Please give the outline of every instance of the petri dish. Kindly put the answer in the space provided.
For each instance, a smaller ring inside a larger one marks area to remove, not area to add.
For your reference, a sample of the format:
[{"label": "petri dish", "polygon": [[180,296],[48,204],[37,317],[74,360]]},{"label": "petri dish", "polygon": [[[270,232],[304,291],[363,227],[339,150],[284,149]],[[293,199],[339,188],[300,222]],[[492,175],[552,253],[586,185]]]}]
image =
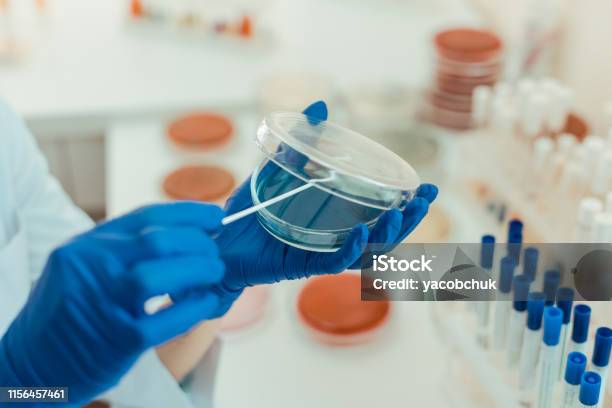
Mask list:
[{"label": "petri dish", "polygon": [[456,28],[438,32],[434,38],[434,45],[436,50],[435,71],[431,92],[426,98],[424,115],[434,124],[453,130],[466,130],[472,127],[471,114],[471,95],[475,87],[482,85],[493,86],[499,78],[502,72],[503,54],[503,45],[501,39],[494,32],[470,28]]},{"label": "petri dish", "polygon": [[492,86],[497,82],[498,78],[497,76],[480,77],[475,77],[471,78],[439,74],[436,77],[436,85],[440,91],[458,95],[471,95],[475,87],[482,85]]},{"label": "petri dish", "polygon": [[444,97],[439,94],[434,92],[429,93],[425,94],[425,102],[430,103],[432,108],[441,108],[449,111],[470,113],[472,108],[472,104],[470,98],[465,101],[458,101]]},{"label": "petri dish", "polygon": [[383,211],[395,208],[402,208],[413,196],[420,182],[417,173],[405,160],[385,147],[358,133],[329,121],[320,122],[299,113],[278,112],[265,116],[256,134],[256,143],[267,157],[255,170],[251,178],[251,193],[255,205],[305,185],[311,186],[298,193],[258,211],[257,216],[262,226],[279,240],[298,248],[322,252],[333,252],[340,248],[354,227],[362,223],[372,228]]},{"label": "petri dish", "polygon": [[390,312],[390,304],[389,300],[377,301],[361,301],[361,276],[354,273],[344,273],[337,275],[328,275],[311,278],[303,287],[299,293],[297,301],[297,313],[300,321],[314,339],[325,344],[334,345],[353,345],[372,341],[384,326],[388,319]]},{"label": "petri dish", "polygon": [[468,77],[479,77],[495,75],[500,75],[502,71],[502,67],[500,62],[496,62],[492,64],[465,63],[446,60],[437,58],[436,71],[444,74]]},{"label": "petri dish", "polygon": [[232,123],[227,117],[213,113],[200,112],[189,114],[175,120],[168,125],[167,130],[167,134],[170,140],[179,146],[190,149],[204,150],[213,149],[225,144],[231,139],[233,132],[233,127]]},{"label": "petri dish", "polygon": [[235,185],[235,180],[232,174],[226,170],[220,167],[207,165],[187,165],[179,168],[170,173],[163,181],[163,190],[170,198],[181,200],[218,201],[226,197],[233,189]]},{"label": "petri dish", "polygon": [[458,130],[466,130],[470,128],[472,124],[472,117],[471,113],[467,112],[455,111],[435,106],[432,106],[429,111],[425,113],[431,121],[433,123],[448,128]]},{"label": "petri dish", "polygon": [[490,31],[467,28],[456,28],[437,33],[434,40],[438,54],[442,57],[452,60],[468,62],[484,62],[489,61],[497,57],[501,51],[502,47],[502,43],[500,39],[497,35]]}]

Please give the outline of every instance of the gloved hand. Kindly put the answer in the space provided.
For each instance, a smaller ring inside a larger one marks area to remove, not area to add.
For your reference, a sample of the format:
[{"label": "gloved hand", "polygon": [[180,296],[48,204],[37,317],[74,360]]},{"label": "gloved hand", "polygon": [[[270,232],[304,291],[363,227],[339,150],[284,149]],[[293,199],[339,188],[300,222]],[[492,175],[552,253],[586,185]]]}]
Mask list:
[{"label": "gloved hand", "polygon": [[[403,211],[395,209],[385,212],[379,219],[371,232],[362,224],[355,227],[344,244],[337,252],[329,253],[312,252],[295,248],[280,241],[268,233],[258,222],[255,213],[224,227],[216,239],[221,255],[226,264],[226,273],[222,287],[228,290],[239,290],[247,286],[277,282],[283,280],[305,278],[313,275],[337,273],[349,268],[358,268],[362,252],[368,243],[383,244],[383,249],[390,250],[412,232],[428,211],[429,205],[437,195],[437,186],[426,184],[419,186],[416,197],[407,204]],[[240,211],[253,205],[250,189],[250,180],[247,180],[235,191],[226,204],[225,211],[230,214]],[[309,106],[304,112],[310,119],[327,120],[327,105],[321,101]]]},{"label": "gloved hand", "polygon": [[[217,317],[224,312],[221,297],[210,288],[222,280],[225,270],[217,246],[207,233],[218,229],[224,212],[216,206],[190,202],[149,206],[97,226],[55,250],[50,256],[43,273],[23,308],[0,341],[0,385],[5,386],[68,386],[70,404],[81,404],[115,385],[146,349],[161,344],[183,333],[202,320]],[[173,304],[151,315],[144,311],[144,301],[160,294],[170,294]]]}]

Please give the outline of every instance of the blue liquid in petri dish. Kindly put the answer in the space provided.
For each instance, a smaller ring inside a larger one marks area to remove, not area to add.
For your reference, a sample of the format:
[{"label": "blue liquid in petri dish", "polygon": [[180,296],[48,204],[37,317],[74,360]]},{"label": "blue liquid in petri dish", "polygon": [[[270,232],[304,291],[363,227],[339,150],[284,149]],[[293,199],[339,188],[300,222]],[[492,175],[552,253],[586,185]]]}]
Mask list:
[{"label": "blue liquid in petri dish", "polygon": [[[361,223],[372,227],[384,210],[357,204],[326,192],[316,187],[312,187],[297,194],[270,206],[258,212],[259,220],[268,231],[283,241],[300,248],[318,251],[333,251],[341,247],[353,227]],[[268,163],[265,170],[258,175],[255,188],[258,200],[262,202],[299,187],[306,183],[272,163]]]}]

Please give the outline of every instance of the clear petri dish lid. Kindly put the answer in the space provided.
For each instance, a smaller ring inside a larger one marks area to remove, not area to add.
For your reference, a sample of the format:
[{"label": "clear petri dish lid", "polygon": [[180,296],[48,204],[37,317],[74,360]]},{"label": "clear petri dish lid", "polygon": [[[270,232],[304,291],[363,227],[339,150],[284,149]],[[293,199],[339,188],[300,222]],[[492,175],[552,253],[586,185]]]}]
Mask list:
[{"label": "clear petri dish lid", "polygon": [[313,183],[315,187],[353,202],[376,208],[385,209],[402,207],[413,195],[420,183],[419,177],[411,165],[389,149],[354,131],[329,121],[321,121],[300,113],[277,112],[267,115],[260,125],[256,134],[256,143],[269,159],[289,173],[307,183]]}]

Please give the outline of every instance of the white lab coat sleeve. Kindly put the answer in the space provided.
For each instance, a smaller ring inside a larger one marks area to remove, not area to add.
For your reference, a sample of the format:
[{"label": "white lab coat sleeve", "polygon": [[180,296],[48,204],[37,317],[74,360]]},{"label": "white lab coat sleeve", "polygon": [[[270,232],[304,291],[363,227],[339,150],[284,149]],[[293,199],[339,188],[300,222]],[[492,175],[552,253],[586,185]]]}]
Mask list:
[{"label": "white lab coat sleeve", "polygon": [[53,249],[72,236],[94,226],[93,222],[86,214],[73,204],[56,179],[49,172],[46,160],[38,148],[31,134],[20,119],[4,103],[0,103],[0,122],[6,131],[3,137],[7,138],[2,145],[7,147],[6,156],[9,161],[8,169],[13,173],[9,176],[13,181],[13,199],[17,210],[21,218],[26,236],[31,277],[32,281],[38,280],[49,254]]},{"label": "white lab coat sleeve", "polygon": [[[48,166],[33,137],[25,125],[18,117],[4,102],[0,101],[0,122],[3,130],[0,136],[5,139],[0,144],[4,151],[0,152],[3,160],[9,160],[7,168],[12,172],[9,178],[13,180],[13,199],[25,230],[30,269],[30,274],[32,281],[38,280],[50,252],[69,238],[92,227],[94,223],[84,212],[74,205],[57,180],[49,172]],[[141,357],[137,363],[123,379],[108,395],[108,399],[116,406],[145,407],[191,407],[188,398],[158,358],[154,350],[150,350]]]},{"label": "white lab coat sleeve", "polygon": [[[150,350],[141,356],[134,368],[121,379],[120,384],[99,398],[112,402],[113,408],[142,408],[192,408],[193,406],[189,398],[158,358],[155,350]],[[150,375],[142,375],[149,371]]]}]

